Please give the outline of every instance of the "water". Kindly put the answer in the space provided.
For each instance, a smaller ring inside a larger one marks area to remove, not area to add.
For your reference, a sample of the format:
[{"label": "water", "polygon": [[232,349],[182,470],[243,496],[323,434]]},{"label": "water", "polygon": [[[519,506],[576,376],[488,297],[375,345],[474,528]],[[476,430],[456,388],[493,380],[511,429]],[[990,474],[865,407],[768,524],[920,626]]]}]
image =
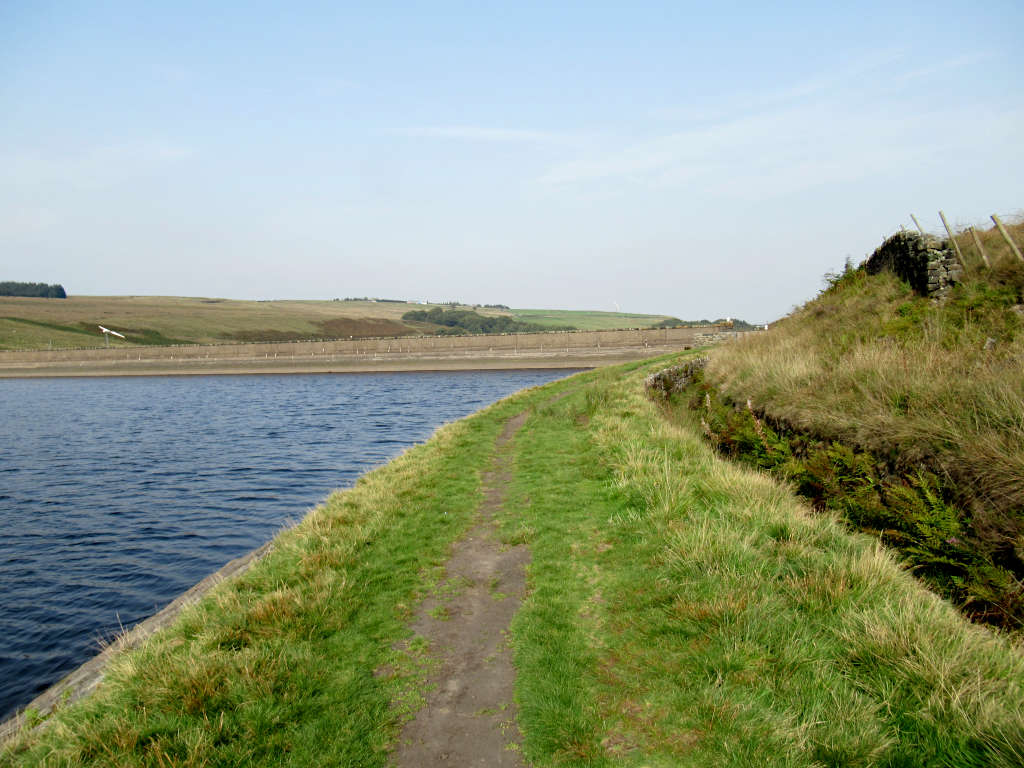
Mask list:
[{"label": "water", "polygon": [[350,485],[355,478],[429,436],[438,425],[460,418],[514,391],[568,375],[566,370],[484,372],[20,380],[0,381],[0,718],[9,714],[97,652],[99,641],[145,618],[229,560],[258,547],[287,524],[298,520],[332,490]]}]

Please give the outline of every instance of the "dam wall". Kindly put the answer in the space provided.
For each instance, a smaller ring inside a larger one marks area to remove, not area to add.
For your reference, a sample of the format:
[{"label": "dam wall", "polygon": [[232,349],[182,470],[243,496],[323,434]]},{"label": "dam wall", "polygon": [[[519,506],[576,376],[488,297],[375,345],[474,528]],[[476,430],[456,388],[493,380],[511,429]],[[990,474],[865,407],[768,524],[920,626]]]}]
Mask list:
[{"label": "dam wall", "polygon": [[107,348],[0,351],[0,366],[18,364],[95,363],[125,361],[155,361],[292,359],[324,357],[354,358],[392,356],[464,357],[468,355],[565,354],[587,350],[646,349],[675,349],[718,342],[735,335],[730,326],[693,326],[668,328],[587,331],[566,331],[491,335],[431,336],[279,342],[175,346],[131,346],[118,344]]}]

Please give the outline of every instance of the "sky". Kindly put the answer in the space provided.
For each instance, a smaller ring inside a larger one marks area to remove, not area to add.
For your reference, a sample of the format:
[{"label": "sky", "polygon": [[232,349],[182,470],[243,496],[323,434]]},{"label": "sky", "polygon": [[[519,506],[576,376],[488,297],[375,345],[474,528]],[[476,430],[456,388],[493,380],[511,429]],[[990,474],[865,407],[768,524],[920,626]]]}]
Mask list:
[{"label": "sky", "polygon": [[62,284],[70,294],[212,296],[243,299],[322,299],[364,296],[536,307],[663,313],[686,319],[733,317],[767,323],[813,297],[848,257],[857,263],[915,214],[927,229],[940,230],[939,209],[956,225],[984,225],[992,213],[1012,217],[1024,208],[1024,56],[1019,41],[1024,5],[1019,2],[814,3],[708,2],[464,3],[64,2],[0,0],[0,279]]}]

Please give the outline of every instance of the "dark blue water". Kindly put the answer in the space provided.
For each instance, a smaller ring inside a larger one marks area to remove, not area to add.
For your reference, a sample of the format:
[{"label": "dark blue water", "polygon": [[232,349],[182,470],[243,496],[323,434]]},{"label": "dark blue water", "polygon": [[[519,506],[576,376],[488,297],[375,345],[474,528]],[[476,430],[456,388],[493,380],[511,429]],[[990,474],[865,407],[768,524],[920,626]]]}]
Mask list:
[{"label": "dark blue water", "polygon": [[287,524],[299,520],[326,495],[427,437],[438,427],[517,390],[559,378],[570,372],[551,370],[435,373],[20,380],[0,380],[0,715],[9,714],[98,651],[98,641],[149,616],[224,563],[261,545]]}]

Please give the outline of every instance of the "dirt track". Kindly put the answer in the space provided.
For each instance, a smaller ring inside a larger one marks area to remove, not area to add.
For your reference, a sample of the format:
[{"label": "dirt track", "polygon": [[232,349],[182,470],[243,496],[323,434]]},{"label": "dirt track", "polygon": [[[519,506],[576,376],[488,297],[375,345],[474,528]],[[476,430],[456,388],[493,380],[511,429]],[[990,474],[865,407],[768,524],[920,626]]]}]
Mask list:
[{"label": "dirt track", "polygon": [[434,598],[426,600],[419,610],[412,629],[428,640],[432,654],[438,657],[441,665],[433,680],[437,687],[427,695],[426,704],[403,729],[395,756],[398,767],[427,768],[434,766],[490,766],[514,768],[523,765],[514,699],[515,670],[506,637],[508,627],[525,594],[525,568],[530,556],[525,546],[504,547],[499,540],[494,515],[502,508],[510,478],[506,465],[508,458],[499,452],[526,420],[523,413],[508,422],[497,441],[495,462],[483,478],[484,499],[475,525],[455,546],[446,568],[447,577]]}]

